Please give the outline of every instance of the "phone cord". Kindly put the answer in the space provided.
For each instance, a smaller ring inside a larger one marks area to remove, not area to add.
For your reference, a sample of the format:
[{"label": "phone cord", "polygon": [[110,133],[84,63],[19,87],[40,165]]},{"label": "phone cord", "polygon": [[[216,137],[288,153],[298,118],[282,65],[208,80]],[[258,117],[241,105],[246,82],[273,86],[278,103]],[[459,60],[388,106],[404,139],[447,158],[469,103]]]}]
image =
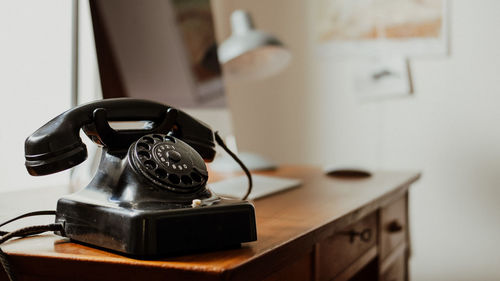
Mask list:
[{"label": "phone cord", "polygon": [[217,130],[214,134],[215,135],[215,139],[219,146],[220,146],[237,162],[245,173],[248,179],[248,188],[246,193],[242,198],[242,200],[246,200],[250,193],[251,193],[253,184],[252,179],[251,173],[250,172],[243,162],[238,158],[236,154],[231,151],[226,145],[220,136]]},{"label": "phone cord", "polygon": [[[64,231],[62,224],[56,223],[51,224],[43,225],[38,225],[26,227],[14,231],[8,232],[4,231],[0,231],[0,245],[9,240],[16,237],[24,237],[38,234],[49,231]],[[10,263],[6,253],[0,248],[0,262],[7,276],[10,281],[15,281],[17,279],[14,273],[12,265]],[[0,224],[0,227],[17,220],[23,218],[34,216],[47,215],[54,215],[57,213],[54,211],[37,211],[24,214]]]}]

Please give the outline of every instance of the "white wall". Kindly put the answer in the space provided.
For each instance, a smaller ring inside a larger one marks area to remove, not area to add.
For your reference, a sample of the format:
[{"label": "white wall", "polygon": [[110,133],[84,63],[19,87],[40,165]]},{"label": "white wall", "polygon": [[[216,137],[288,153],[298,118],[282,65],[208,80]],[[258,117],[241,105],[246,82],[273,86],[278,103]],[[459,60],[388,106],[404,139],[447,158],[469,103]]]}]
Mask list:
[{"label": "white wall", "polygon": [[71,1],[49,0],[40,1],[36,0],[25,0],[23,1],[0,1],[0,95],[2,102],[2,110],[0,110],[0,144],[2,151],[2,157],[0,163],[0,192],[4,191],[37,186],[45,186],[63,183],[68,181],[68,173],[62,173],[52,176],[36,178],[29,176],[24,166],[24,140],[32,133],[46,122],[70,107],[71,41]]},{"label": "white wall", "polygon": [[[499,1],[489,0],[477,1],[451,0],[451,55],[439,58],[415,59],[411,61],[415,91],[412,97],[374,102],[362,102],[356,97],[352,85],[353,62],[340,62],[316,56],[309,40],[312,32],[311,11],[314,2],[277,0],[263,1],[227,1],[219,11],[228,14],[233,7],[247,8],[254,14],[257,26],[274,32],[290,46],[294,56],[292,66],[279,76],[254,85],[228,84],[228,93],[239,149],[258,151],[280,162],[326,164],[335,161],[357,163],[380,169],[407,169],[423,171],[423,177],[411,190],[411,209],[413,249],[411,268],[412,280],[499,280],[500,274],[498,268],[500,257],[500,206],[500,109],[500,32]],[[220,33],[227,32],[227,26],[218,26]]]}]

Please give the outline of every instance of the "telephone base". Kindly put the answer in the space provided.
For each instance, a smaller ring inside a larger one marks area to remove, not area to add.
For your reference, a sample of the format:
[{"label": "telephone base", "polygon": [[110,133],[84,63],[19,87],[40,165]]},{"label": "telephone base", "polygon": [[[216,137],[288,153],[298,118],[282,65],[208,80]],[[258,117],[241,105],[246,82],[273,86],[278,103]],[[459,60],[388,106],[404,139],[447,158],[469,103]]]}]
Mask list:
[{"label": "telephone base", "polygon": [[227,248],[233,248],[243,242],[255,241],[257,238],[255,222],[255,214],[253,205],[246,201],[222,199],[214,205],[193,208],[187,207],[164,209],[148,209],[118,208],[114,206],[98,205],[80,201],[70,195],[58,201],[56,221],[64,225],[64,233],[59,234],[73,240],[135,256],[150,256],[178,254]]}]

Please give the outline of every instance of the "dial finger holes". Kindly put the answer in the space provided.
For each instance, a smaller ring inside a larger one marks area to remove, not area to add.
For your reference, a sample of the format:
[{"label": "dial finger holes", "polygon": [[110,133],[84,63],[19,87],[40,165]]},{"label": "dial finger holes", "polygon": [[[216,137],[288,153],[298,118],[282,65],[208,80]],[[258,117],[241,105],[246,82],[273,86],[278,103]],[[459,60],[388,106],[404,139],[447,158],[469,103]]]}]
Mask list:
[{"label": "dial finger holes", "polygon": [[180,181],[179,177],[175,174],[169,174],[168,176],[168,180],[174,184],[179,184],[180,182]]},{"label": "dial finger holes", "polygon": [[163,179],[167,177],[167,172],[163,169],[159,168],[155,170],[155,174],[158,178]]},{"label": "dial finger holes", "polygon": [[181,178],[182,183],[187,184],[185,185],[189,185],[192,184],[192,180],[189,176],[185,175],[184,174]]},{"label": "dial finger holes", "polygon": [[191,173],[190,175],[193,181],[194,180],[196,182],[200,182],[201,180],[201,176],[196,173],[192,172],[194,173]]},{"label": "dial finger holes", "polygon": [[147,143],[149,144],[153,144],[154,143],[154,139],[150,137],[146,136],[147,137],[143,137],[142,140]]},{"label": "dial finger holes", "polygon": [[153,138],[155,142],[162,142],[164,140],[163,136],[159,135],[153,135]]},{"label": "dial finger holes", "polygon": [[144,165],[147,169],[152,170],[154,170],[157,166],[157,165],[154,161],[150,160],[146,160],[144,163]]},{"label": "dial finger holes", "polygon": [[140,149],[149,150],[150,148],[148,144],[144,143],[140,142],[142,143],[138,143],[137,145],[138,149]]},{"label": "dial finger holes", "polygon": [[151,158],[151,154],[147,151],[142,150],[137,152],[140,159],[142,160],[146,160]]}]

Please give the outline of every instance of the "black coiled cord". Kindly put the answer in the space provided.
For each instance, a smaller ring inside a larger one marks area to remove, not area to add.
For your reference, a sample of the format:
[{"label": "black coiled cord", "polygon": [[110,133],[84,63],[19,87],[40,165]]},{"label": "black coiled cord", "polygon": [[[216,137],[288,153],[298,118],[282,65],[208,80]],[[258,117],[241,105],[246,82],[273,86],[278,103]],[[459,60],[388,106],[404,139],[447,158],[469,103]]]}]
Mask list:
[{"label": "black coiled cord", "polygon": [[[0,231],[0,245],[9,240],[13,238],[20,237],[24,237],[38,234],[49,231],[58,231],[63,232],[64,230],[62,224],[56,223],[51,224],[43,225],[38,225],[26,227],[14,231],[8,232],[4,231]],[[11,264],[6,253],[0,248],[0,262],[10,281],[14,281],[17,280],[15,275]],[[38,211],[24,214],[0,224],[0,227],[17,220],[23,218],[34,216],[45,215],[54,215],[57,213],[54,211]]]}]

